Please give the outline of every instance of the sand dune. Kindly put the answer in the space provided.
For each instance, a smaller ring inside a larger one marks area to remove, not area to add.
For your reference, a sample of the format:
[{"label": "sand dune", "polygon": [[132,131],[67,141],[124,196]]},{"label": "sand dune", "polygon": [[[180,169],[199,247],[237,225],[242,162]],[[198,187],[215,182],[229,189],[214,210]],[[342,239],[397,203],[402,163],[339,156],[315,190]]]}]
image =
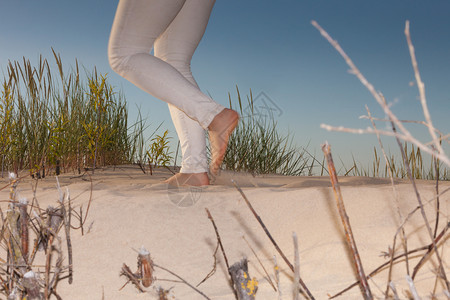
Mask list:
[{"label": "sand dune", "polygon": [[[244,257],[249,258],[249,273],[260,282],[256,299],[277,299],[278,295],[269,284],[263,270],[242,236],[249,242],[273,278],[274,272],[273,256],[276,255],[281,271],[281,288],[284,299],[293,299],[293,275],[274,248],[230,180],[234,179],[241,187],[281,248],[292,262],[294,258],[292,232],[296,232],[299,239],[301,277],[316,299],[325,299],[354,282],[356,277],[328,177],[291,177],[272,175],[260,176],[222,172],[211,186],[203,188],[171,188],[160,182],[171,174],[166,170],[155,170],[154,175],[144,174],[134,165],[97,170],[93,176],[76,177],[70,174],[60,176],[61,185],[69,188],[73,206],[86,208],[92,190],[92,201],[83,237],[80,230],[71,230],[74,259],[74,281],[70,286],[66,280],[61,281],[57,289],[63,299],[103,299],[139,299],[156,299],[155,287],[160,286],[170,290],[174,299],[204,299],[200,295],[184,284],[173,282],[175,278],[161,269],[154,271],[158,281],[144,293],[139,293],[133,285],[129,284],[119,291],[126,281],[125,277],[118,275],[124,262],[135,272],[137,251],[142,246],[149,250],[155,263],[171,270],[196,286],[212,269],[214,262],[213,254],[216,247],[216,235],[204,208],[209,209],[215,220],[229,261],[233,263]],[[388,260],[380,254],[391,246],[399,223],[391,185],[388,179],[344,177],[340,181],[344,199],[366,274]],[[234,299],[222,254],[217,252],[217,271],[198,288],[212,299]],[[430,243],[421,214],[416,212],[405,226],[410,250]],[[417,275],[415,283],[419,293],[425,300],[431,294],[435,281],[434,269],[436,265],[434,258],[424,265]],[[39,182],[36,195],[41,207],[55,205],[58,196],[54,177],[48,177]],[[406,180],[395,180],[400,197],[400,209],[405,216],[418,205],[413,190]],[[417,181],[430,222],[434,223],[436,214],[434,204],[434,183],[427,181]],[[407,283],[405,277],[405,263],[399,263],[394,268],[393,278],[400,297],[406,299]],[[386,286],[387,272],[383,270],[369,281],[372,292],[380,298]],[[450,194],[441,195],[441,230],[448,221]],[[19,186],[20,195],[32,199],[30,179],[24,179]],[[361,291],[357,286],[338,299],[362,299]],[[441,247],[441,255],[447,263],[445,267],[448,272],[449,253],[448,247]],[[8,200],[8,188],[0,191],[0,200]],[[444,298],[442,284],[438,283],[437,290],[440,299]],[[450,182],[442,182],[440,189],[450,188]],[[417,263],[420,256],[413,256],[411,268]],[[6,203],[2,203],[2,210],[6,209]],[[8,182],[3,179],[2,187]]]}]

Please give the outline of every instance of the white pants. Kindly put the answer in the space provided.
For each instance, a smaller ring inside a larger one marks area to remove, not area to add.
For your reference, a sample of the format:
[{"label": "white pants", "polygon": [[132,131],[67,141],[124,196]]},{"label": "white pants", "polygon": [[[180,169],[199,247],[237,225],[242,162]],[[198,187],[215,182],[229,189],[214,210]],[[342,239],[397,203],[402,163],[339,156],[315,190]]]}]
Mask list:
[{"label": "white pants", "polygon": [[[206,138],[205,131],[215,116],[225,108],[221,105],[215,102],[201,91],[191,73],[190,64],[191,59],[205,31],[215,0],[120,0],[112,27],[108,50],[108,57],[112,69],[120,75],[150,94],[168,103],[172,119],[179,138],[183,158],[180,173],[200,173],[208,171],[206,152]],[[154,47],[154,55],[149,54]]]}]

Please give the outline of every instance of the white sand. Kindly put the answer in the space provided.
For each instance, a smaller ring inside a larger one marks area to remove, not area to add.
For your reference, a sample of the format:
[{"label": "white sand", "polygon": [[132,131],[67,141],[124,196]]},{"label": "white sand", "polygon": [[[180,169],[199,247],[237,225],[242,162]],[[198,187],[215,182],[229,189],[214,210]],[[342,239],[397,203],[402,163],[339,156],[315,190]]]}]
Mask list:
[{"label": "white sand", "polygon": [[[119,291],[127,279],[119,274],[124,262],[135,272],[138,252],[142,245],[149,250],[155,263],[169,269],[196,286],[212,269],[217,237],[205,211],[207,207],[215,219],[230,265],[245,257],[249,258],[249,273],[260,282],[256,299],[277,299],[277,295],[268,282],[262,268],[242,237],[244,236],[254,249],[273,279],[274,273],[273,255],[276,255],[281,271],[281,286],[283,299],[293,299],[293,274],[277,252],[231,182],[232,177],[240,185],[276,241],[292,263],[294,258],[292,232],[296,232],[299,240],[301,277],[316,299],[328,299],[327,294],[335,294],[355,281],[356,275],[346,243],[331,186],[328,177],[253,176],[240,174],[224,173],[216,180],[215,185],[206,188],[184,189],[169,188],[160,181],[170,175],[168,171],[158,170],[152,176],[143,174],[137,167],[128,166],[114,169],[97,170],[92,177],[92,201],[84,231],[91,230],[82,237],[80,230],[72,230],[74,282],[69,286],[67,279],[60,282],[57,289],[63,299],[103,299],[141,299],[157,299],[154,287],[172,288],[171,295],[176,299],[205,299],[200,295],[184,284],[163,280],[175,278],[158,267],[155,272],[157,280],[147,293],[140,293],[131,283]],[[356,177],[340,178],[342,193],[366,274],[388,260],[380,254],[390,246],[399,223],[390,180]],[[234,299],[223,257],[219,250],[217,271],[198,288],[212,299]],[[69,187],[74,207],[86,209],[90,194],[91,182],[66,175],[60,177],[61,185]],[[421,214],[417,211],[407,224],[408,248],[413,249],[430,243]],[[434,257],[421,268],[415,281],[419,294],[427,300],[435,282],[434,270],[436,263]],[[36,196],[42,208],[56,204],[58,196],[54,177],[47,177],[39,183]],[[412,186],[407,181],[397,180],[401,212],[405,216],[418,205]],[[401,262],[394,267],[394,282],[401,299],[406,299],[405,263]],[[387,274],[386,270],[379,273],[369,282],[373,293],[381,298],[386,286]],[[417,181],[424,202],[432,201],[434,194],[434,182]],[[441,196],[441,230],[448,221],[450,192]],[[26,179],[19,185],[20,195],[32,199],[30,179]],[[362,299],[361,289],[356,287],[337,299]],[[450,278],[448,245],[440,248],[447,274]],[[429,202],[426,208],[429,221],[434,225],[436,215],[434,202]],[[7,200],[10,192],[7,188],[0,191],[0,200]],[[443,299],[443,286],[439,282],[437,289],[439,299]],[[410,264],[412,270],[420,257],[415,255]],[[440,189],[450,188],[449,181],[440,184]],[[3,179],[1,187],[8,182]],[[64,229],[59,233],[64,238]],[[2,202],[3,211],[7,204]]]}]

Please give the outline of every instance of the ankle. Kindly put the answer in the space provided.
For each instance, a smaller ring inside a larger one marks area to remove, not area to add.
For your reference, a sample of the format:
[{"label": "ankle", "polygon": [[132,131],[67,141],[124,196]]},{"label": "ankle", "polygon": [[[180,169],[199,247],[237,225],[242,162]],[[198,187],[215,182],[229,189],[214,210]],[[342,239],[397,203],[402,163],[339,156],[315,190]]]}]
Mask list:
[{"label": "ankle", "polygon": [[223,127],[233,123],[237,121],[239,118],[239,114],[235,111],[231,109],[227,108],[224,108],[220,113],[216,115],[208,127],[208,130],[212,131],[223,130]]}]

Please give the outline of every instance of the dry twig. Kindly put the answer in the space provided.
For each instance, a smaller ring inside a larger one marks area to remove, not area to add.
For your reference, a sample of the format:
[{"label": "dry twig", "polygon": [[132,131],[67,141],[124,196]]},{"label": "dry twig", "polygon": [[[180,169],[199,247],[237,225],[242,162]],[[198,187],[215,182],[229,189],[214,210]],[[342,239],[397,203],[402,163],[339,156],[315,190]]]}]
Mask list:
[{"label": "dry twig", "polygon": [[[23,198],[17,201],[18,195],[16,191],[18,183],[17,176],[11,175],[9,209],[5,219],[1,210],[2,228],[0,235],[0,242],[4,244],[8,258],[7,266],[7,270],[2,271],[7,275],[6,279],[0,276],[1,292],[10,299],[14,299],[18,297],[25,299],[48,299],[53,296],[57,299],[62,299],[56,290],[58,282],[62,279],[61,275],[66,268],[63,264],[63,256],[61,250],[61,239],[58,233],[65,216],[64,209],[64,203],[59,199],[59,208],[48,207],[45,211],[39,208],[36,196],[37,181],[32,185],[33,201],[31,205]],[[44,250],[45,265],[37,266],[33,264],[39,250]],[[43,281],[33,275],[34,267],[43,267]],[[35,234],[32,252],[29,244],[30,234]]]},{"label": "dry twig", "polygon": [[300,265],[299,256],[298,243],[298,239],[296,234],[294,231],[293,235],[294,251],[294,300],[299,300],[299,292],[300,288],[298,283],[300,279]]},{"label": "dry twig", "polygon": [[206,211],[209,219],[210,219],[214,228],[216,234],[217,240],[220,246],[222,253],[224,257],[225,263],[228,271],[230,266],[229,265],[227,257],[222,244],[218,230],[213,218],[210,212],[206,207],[205,209]]},{"label": "dry twig", "polygon": [[[438,153],[418,140],[404,127],[402,123],[389,108],[389,106],[383,104],[384,102],[382,98],[371,83],[365,78],[347,54],[346,54],[337,41],[333,40],[329,34],[315,21],[311,21],[312,25],[318,29],[321,34],[338,52],[342,56],[349,67],[350,67],[351,71],[369,91],[389,118],[399,128],[402,133],[395,133],[388,131],[377,130],[380,134],[388,136],[395,136],[405,141],[408,141],[414,144],[422,150],[442,160],[446,165],[450,167],[450,158],[447,157],[444,152],[438,152]],[[359,134],[368,133],[374,133],[376,132],[373,128],[364,129],[352,129],[341,127],[335,127],[323,124],[320,126],[327,130],[350,132]],[[429,131],[434,129],[429,127]],[[433,140],[434,143],[439,140]]]},{"label": "dry twig", "polygon": [[277,290],[270,276],[259,258],[254,250],[251,246],[250,244],[245,237],[244,235],[243,238],[257,259],[259,263],[263,269],[267,277],[267,279],[270,284],[276,293]]},{"label": "dry twig", "polygon": [[[397,213],[399,217],[400,222],[402,222],[403,218],[400,208],[399,194],[395,186],[393,174],[390,165],[389,167],[389,162],[381,140],[380,134],[376,132],[378,141],[380,145],[387,169],[389,172],[389,176],[394,195],[394,198],[396,203],[396,207]],[[397,234],[396,234],[393,241],[392,252],[390,256],[391,258],[388,275],[387,286],[385,292],[385,297],[388,298],[389,294],[392,274],[393,264],[393,258],[395,255],[396,244]],[[404,228],[402,225],[401,230],[401,235],[404,252],[408,254],[407,240]],[[377,129],[373,118],[368,107],[366,105],[366,109],[368,113],[368,116],[374,129]],[[409,269],[409,259],[407,255],[405,257],[406,271],[408,275],[410,274]]]},{"label": "dry twig", "polygon": [[[435,254],[439,264],[439,271],[446,285],[447,291],[450,291],[450,284],[446,276],[441,258],[434,242],[433,234],[423,207],[423,203],[419,194],[406,157],[403,147],[401,147],[400,139],[411,142],[424,151],[430,154],[440,160],[449,167],[450,165],[450,159],[443,150],[440,144],[441,139],[437,137],[436,132],[432,124],[426,101],[424,84],[421,79],[416,60],[413,46],[411,40],[409,30],[409,21],[406,22],[405,33],[407,40],[419,92],[423,111],[432,141],[433,147],[429,147],[418,140],[405,128],[403,124],[390,109],[381,93],[378,93],[370,82],[365,78],[336,41],[332,39],[326,31],[316,22],[312,20],[312,25],[316,27],[319,31],[339,53],[350,67],[351,71],[369,91],[378,103],[388,117],[392,125],[393,132],[385,131],[380,131],[376,129],[357,130],[340,127],[336,128],[326,125],[322,125],[322,127],[331,130],[361,133],[378,133],[395,137],[402,153],[402,157],[419,204],[419,208],[425,223],[428,234],[435,249]],[[397,132],[397,127],[401,133]]]},{"label": "dry twig", "polygon": [[325,156],[328,163],[329,172],[338,209],[344,229],[348,245],[352,253],[353,259],[358,275],[359,280],[361,287],[364,292],[364,297],[366,300],[373,299],[371,291],[365,275],[361,260],[358,252],[357,247],[346,211],[341,192],[334,164],[331,153],[330,145],[326,142],[322,147]]},{"label": "dry twig", "polygon": [[[277,244],[270,233],[260,217],[256,212],[244,193],[234,180],[232,180],[232,181],[236,188],[240,193],[249,208],[259,223],[270,240],[276,249],[277,251],[282,257],[287,265],[288,265],[292,272],[294,272],[294,267],[289,261]],[[301,278],[300,279],[300,284],[310,299],[313,300],[315,299]]]},{"label": "dry twig", "polygon": [[177,278],[183,283],[190,287],[205,298],[205,299],[212,300],[202,292],[192,285],[175,273],[169,270],[168,269],[158,265],[154,264],[154,268],[155,267],[159,268],[169,273]]},{"label": "dry twig", "polygon": [[279,269],[276,257],[274,254],[273,258],[274,262],[275,278],[277,284],[278,294],[278,300],[282,300],[282,295],[281,286],[279,275]]},{"label": "dry twig", "polygon": [[[72,245],[70,235],[70,229],[71,225],[70,223],[71,219],[70,204],[70,194],[68,189],[67,187],[65,195],[62,191],[60,186],[58,177],[56,175],[57,187],[60,195],[60,199],[59,199],[61,207],[62,219],[64,226],[66,236],[67,248],[68,252],[69,270],[69,277],[68,281],[71,285],[73,281],[73,264]],[[67,214],[64,201],[68,201],[69,208],[69,212]]]},{"label": "dry twig", "polygon": [[216,259],[217,252],[219,248],[219,242],[217,241],[216,247],[214,252],[213,255],[214,262],[213,263],[213,267],[210,272],[206,275],[204,279],[197,284],[196,287],[198,287],[207,280],[214,274],[215,274],[217,266],[217,257]]},{"label": "dry twig", "polygon": [[[136,287],[140,292],[145,292],[144,288],[142,287],[138,277],[136,274],[134,274],[126,264],[123,264],[121,274],[119,275],[122,275],[128,278],[128,280],[126,284],[131,281]],[[121,290],[123,288],[122,286]]]},{"label": "dry twig", "polygon": [[[392,259],[394,262],[402,258],[416,253],[422,251],[432,249],[432,244],[424,246],[411,250],[410,249],[407,253],[403,253],[396,256]],[[391,263],[390,259],[389,261],[382,264],[367,275],[366,278],[372,277],[382,270],[382,269],[391,264]],[[332,296],[330,296],[330,299],[332,299],[340,296],[354,287],[358,285],[360,281],[358,280],[346,288]],[[442,238],[443,237],[450,226],[450,224],[448,224],[448,226],[441,231],[437,237],[435,241],[436,244],[439,243]]]}]

